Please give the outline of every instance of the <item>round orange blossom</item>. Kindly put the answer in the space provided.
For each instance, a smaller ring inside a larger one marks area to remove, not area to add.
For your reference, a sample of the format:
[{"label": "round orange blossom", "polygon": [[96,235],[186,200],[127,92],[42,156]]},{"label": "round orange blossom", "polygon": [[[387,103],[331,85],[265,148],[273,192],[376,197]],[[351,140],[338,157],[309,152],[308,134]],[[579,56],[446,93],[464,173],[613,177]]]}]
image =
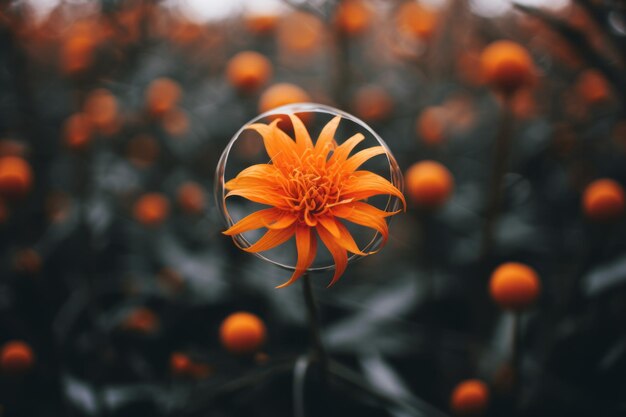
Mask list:
[{"label": "round orange blossom", "polygon": [[583,196],[583,211],[587,217],[595,221],[610,221],[621,217],[624,211],[625,203],[625,193],[623,188],[620,184],[613,180],[604,178],[595,181],[588,185],[584,191]]},{"label": "round orange blossom", "polygon": [[249,31],[255,34],[264,35],[272,32],[276,27],[278,20],[278,16],[270,14],[251,14],[244,17],[244,24]]},{"label": "round orange blossom", "polygon": [[66,146],[71,149],[78,150],[84,149],[88,144],[92,135],[92,125],[88,117],[82,113],[76,113],[69,117],[65,122],[63,128],[63,138]]},{"label": "round orange blossom", "polygon": [[4,344],[0,352],[0,366],[4,372],[12,374],[22,374],[31,369],[34,363],[34,354],[30,346],[25,342],[18,340],[13,340]]},{"label": "round orange blossom", "polygon": [[86,99],[84,106],[84,113],[93,126],[104,133],[110,133],[116,130],[118,121],[118,105],[117,100],[111,92],[103,88],[99,88],[91,92]]},{"label": "round orange blossom", "polygon": [[480,59],[481,67],[484,79],[487,83],[497,90],[505,94],[510,94],[523,87],[529,86],[532,82],[534,74],[534,64],[528,50],[519,44],[508,40],[501,40],[492,43],[483,50]]},{"label": "round orange blossom", "polygon": [[173,352],[170,357],[170,370],[172,374],[179,376],[184,376],[188,374],[192,366],[192,362],[189,357],[185,354],[180,352]]},{"label": "round orange blossom", "polygon": [[86,70],[92,65],[94,58],[94,51],[96,47],[96,41],[92,36],[84,35],[76,35],[70,37],[62,43],[60,54],[60,65],[63,72],[70,75],[78,74]]},{"label": "round orange blossom", "polygon": [[365,31],[370,25],[372,18],[372,11],[364,0],[344,0],[340,2],[336,11],[335,20],[336,24],[340,30],[350,35],[357,35]]},{"label": "round orange blossom", "polygon": [[581,73],[578,77],[575,88],[579,96],[588,104],[596,104],[607,101],[610,97],[611,91],[610,87],[605,77],[598,71],[593,69],[589,69]]},{"label": "round orange blossom", "polygon": [[159,320],[155,314],[151,309],[144,307],[140,307],[130,312],[123,322],[122,326],[126,329],[134,332],[146,334],[153,333],[157,328],[159,324]]},{"label": "round orange blossom", "polygon": [[410,198],[416,205],[429,208],[435,208],[444,204],[449,198],[453,190],[454,184],[454,180],[449,170],[444,166],[437,162],[428,160],[413,164],[406,172],[406,178],[407,192]]},{"label": "round orange blossom", "polygon": [[452,410],[455,414],[469,416],[474,416],[482,414],[486,410],[489,400],[489,389],[485,383],[477,379],[471,379],[460,382],[454,389],[451,396],[450,405]]},{"label": "round orange blossom", "polygon": [[33,180],[31,167],[23,158],[12,156],[9,156],[0,158],[0,194],[8,198],[20,198],[27,194],[31,190]]},{"label": "round orange blossom", "polygon": [[163,117],[162,124],[163,129],[170,135],[175,137],[179,137],[184,135],[188,132],[190,123],[186,112],[178,108],[174,108],[166,113]]},{"label": "round orange blossom", "polygon": [[[310,102],[311,98],[307,92],[301,88],[293,84],[287,83],[279,83],[273,85],[264,91],[259,100],[258,109],[259,107],[259,113],[262,113],[284,105],[303,102]],[[303,113],[299,115],[303,122],[309,121],[311,116],[309,113]],[[288,118],[277,116],[281,119],[280,126],[284,128],[284,126],[288,125]]]},{"label": "round orange blossom", "polygon": [[325,26],[321,19],[310,13],[297,11],[284,16],[280,21],[277,28],[277,41],[280,48],[288,53],[295,53],[299,57],[306,58],[319,51],[323,43],[325,30]]},{"label": "round orange blossom", "polygon": [[147,226],[157,226],[163,223],[169,213],[169,202],[161,193],[147,193],[140,197],[136,202],[134,206],[134,216],[139,222]]},{"label": "round orange blossom", "polygon": [[381,121],[388,117],[393,108],[393,102],[388,92],[382,87],[375,85],[370,85],[361,88],[357,91],[354,97],[354,109],[357,116],[368,121]]},{"label": "round orange blossom", "polygon": [[203,188],[197,183],[189,181],[181,185],[178,190],[177,197],[177,201],[182,210],[187,213],[196,215],[201,214],[205,207],[206,198]]},{"label": "round orange blossom", "polygon": [[252,353],[258,350],[264,344],[266,337],[266,328],[262,320],[256,315],[246,312],[238,312],[230,315],[222,322],[220,329],[220,339],[223,346],[231,353],[240,354]]},{"label": "round orange blossom", "polygon": [[240,91],[249,93],[257,90],[266,83],[271,78],[273,70],[271,62],[263,55],[257,52],[251,51],[244,51],[237,54],[230,59],[226,68],[226,75],[229,82],[235,88]]},{"label": "round orange blossom", "polygon": [[540,292],[540,283],[538,275],[535,270],[525,264],[513,262],[501,264],[491,275],[489,286],[490,296],[502,309],[519,310],[526,308],[536,300]]},{"label": "round orange blossom", "polygon": [[146,106],[150,114],[155,117],[161,117],[176,107],[182,96],[182,91],[180,85],[175,81],[169,78],[163,77],[153,80],[149,85],[145,95]]},{"label": "round orange blossom", "polygon": [[427,39],[431,37],[437,27],[437,22],[438,18],[435,12],[423,6],[416,2],[405,2],[397,9],[396,16],[397,26],[401,32],[421,39]]},{"label": "round orange blossom", "polygon": [[427,146],[434,146],[440,144],[445,138],[445,127],[447,119],[446,114],[447,114],[446,109],[440,106],[431,106],[423,110],[418,117],[415,126],[417,134]]}]

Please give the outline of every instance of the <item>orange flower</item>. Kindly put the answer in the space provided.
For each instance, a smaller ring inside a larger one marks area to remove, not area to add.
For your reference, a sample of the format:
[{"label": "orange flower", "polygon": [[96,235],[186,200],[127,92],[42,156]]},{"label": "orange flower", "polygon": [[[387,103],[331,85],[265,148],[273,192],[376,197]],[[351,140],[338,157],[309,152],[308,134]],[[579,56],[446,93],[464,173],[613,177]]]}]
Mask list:
[{"label": "orange flower", "polygon": [[256,243],[241,249],[253,253],[269,250],[288,241],[294,236],[298,257],[294,272],[289,280],[277,288],[291,285],[312,265],[317,253],[317,234],[332,256],[335,264],[335,274],[329,286],[334,284],[345,271],[348,261],[347,252],[364,256],[370,254],[360,250],[352,236],[344,224],[343,220],[373,229],[382,235],[384,244],[388,237],[388,228],[385,218],[396,213],[383,211],[362,201],[376,195],[391,195],[401,200],[407,206],[402,192],[386,179],[372,172],[357,169],[372,157],[386,153],[385,147],[380,146],[368,148],[349,156],[353,149],[365,138],[359,132],[338,146],[334,138],[341,117],[337,116],[327,123],[314,145],[302,121],[295,115],[289,114],[295,135],[295,141],[277,126],[279,118],[268,124],[258,123],[248,126],[263,137],[265,148],[271,160],[269,164],[257,164],[246,169],[224,185],[229,192],[225,197],[238,196],[270,207],[251,214],[230,227],[224,234],[232,236],[264,227],[269,230]]}]

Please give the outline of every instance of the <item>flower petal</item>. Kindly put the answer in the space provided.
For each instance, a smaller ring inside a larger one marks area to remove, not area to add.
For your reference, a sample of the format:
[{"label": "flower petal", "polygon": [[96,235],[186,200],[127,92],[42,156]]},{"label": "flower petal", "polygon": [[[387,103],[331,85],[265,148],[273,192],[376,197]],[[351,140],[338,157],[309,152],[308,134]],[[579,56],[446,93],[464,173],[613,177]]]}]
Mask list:
[{"label": "flower petal", "polygon": [[295,231],[295,226],[291,226],[283,229],[273,230],[274,229],[269,230],[256,242],[250,246],[242,248],[242,250],[252,253],[264,251],[271,249],[287,241],[294,235]]},{"label": "flower petal", "polygon": [[364,163],[373,157],[378,155],[385,154],[386,150],[381,146],[374,146],[376,147],[371,147],[358,152],[347,160],[342,167],[345,172],[353,172],[358,168]]},{"label": "flower petal", "polygon": [[347,251],[338,244],[333,236],[323,227],[318,227],[317,232],[325,246],[327,247],[332,256],[335,263],[335,273],[332,280],[328,286],[329,287],[335,284],[345,271],[348,263]]},{"label": "flower petal", "polygon": [[[287,135],[278,128],[277,125],[280,119],[276,119],[269,124],[257,123],[247,126],[247,129],[255,130],[262,136],[265,148],[268,155],[273,164],[280,168],[286,163],[293,160],[296,151],[295,142]],[[279,135],[280,131],[285,135]]]},{"label": "flower petal", "polygon": [[341,232],[339,228],[335,219],[329,216],[319,216],[317,219],[320,224],[336,238],[338,238],[341,236]]},{"label": "flower petal", "polygon": [[335,221],[340,232],[340,236],[337,240],[337,243],[342,247],[352,253],[364,256],[366,256],[369,254],[360,250],[357,245],[352,236],[348,230],[345,225],[343,225],[340,221],[336,220]]},{"label": "flower petal", "polygon": [[358,133],[348,139],[334,150],[333,154],[329,160],[329,165],[333,163],[342,163],[346,161],[349,155],[356,146],[365,139],[364,134]]},{"label": "flower petal", "polygon": [[278,172],[275,166],[270,164],[257,164],[249,167],[240,172],[236,177],[226,182],[225,187],[227,190],[231,190],[248,187],[273,186],[276,184],[276,175]]},{"label": "flower petal", "polygon": [[317,238],[310,227],[302,225],[298,225],[295,232],[296,240],[296,245],[298,258],[295,270],[290,279],[286,282],[276,287],[277,288],[283,288],[292,284],[301,276],[303,275],[313,262],[315,258],[317,250]]},{"label": "flower petal", "polygon": [[300,155],[302,155],[306,149],[313,149],[313,143],[307,130],[300,118],[294,114],[290,114],[289,116],[292,122],[294,128],[295,138],[296,145],[298,149]]},{"label": "flower petal", "polygon": [[377,195],[386,194],[394,196],[400,199],[406,210],[406,202],[403,193],[386,179],[381,176],[371,172],[362,170],[353,173],[351,179],[342,192],[342,198],[345,199],[353,198],[355,200],[362,200]]},{"label": "flower petal", "polygon": [[226,195],[226,198],[235,196],[239,196],[254,202],[279,208],[285,209],[289,208],[285,201],[283,196],[264,188],[244,188],[231,191]]},{"label": "flower petal", "polygon": [[221,233],[230,236],[243,233],[252,230],[258,229],[262,227],[267,227],[267,225],[280,219],[283,215],[283,211],[275,208],[268,208],[253,213],[245,217],[234,224],[227,230]]},{"label": "flower petal", "polygon": [[332,144],[334,143],[334,136],[338,127],[339,123],[341,119],[341,116],[336,116],[330,121],[325,125],[321,132],[315,145],[315,153],[319,155],[327,155],[332,148]]},{"label": "flower petal", "polygon": [[283,213],[282,217],[273,223],[272,224],[268,224],[264,225],[269,229],[280,229],[285,228],[292,225],[297,219],[297,217],[290,213]]},{"label": "flower petal", "polygon": [[398,213],[396,212],[386,212],[364,202],[356,202],[335,207],[332,210],[333,215],[359,225],[374,229],[382,235],[383,239],[383,245],[387,242],[388,236],[388,225],[384,218]]}]

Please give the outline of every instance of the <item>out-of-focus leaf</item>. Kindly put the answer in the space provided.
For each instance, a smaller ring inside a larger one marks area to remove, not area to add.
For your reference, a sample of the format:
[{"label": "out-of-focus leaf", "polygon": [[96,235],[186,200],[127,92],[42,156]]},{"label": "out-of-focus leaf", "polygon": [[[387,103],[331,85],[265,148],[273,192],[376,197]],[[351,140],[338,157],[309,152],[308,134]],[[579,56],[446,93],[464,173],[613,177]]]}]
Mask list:
[{"label": "out-of-focus leaf", "polygon": [[582,280],[582,289],[585,294],[589,296],[596,296],[619,285],[626,283],[626,257],[621,257],[607,264],[602,265],[591,270]]}]

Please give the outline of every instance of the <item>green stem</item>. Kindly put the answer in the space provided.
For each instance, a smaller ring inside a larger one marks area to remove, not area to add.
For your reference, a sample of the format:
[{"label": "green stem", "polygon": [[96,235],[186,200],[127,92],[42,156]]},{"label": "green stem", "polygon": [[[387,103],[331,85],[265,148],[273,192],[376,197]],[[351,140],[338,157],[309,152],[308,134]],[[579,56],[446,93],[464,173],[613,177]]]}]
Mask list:
[{"label": "green stem", "polygon": [[320,324],[318,310],[316,305],[312,286],[309,274],[305,273],[302,278],[305,302],[307,308],[308,322],[314,358],[319,362],[321,371],[322,381],[325,385],[328,380],[328,357],[321,338]]}]

